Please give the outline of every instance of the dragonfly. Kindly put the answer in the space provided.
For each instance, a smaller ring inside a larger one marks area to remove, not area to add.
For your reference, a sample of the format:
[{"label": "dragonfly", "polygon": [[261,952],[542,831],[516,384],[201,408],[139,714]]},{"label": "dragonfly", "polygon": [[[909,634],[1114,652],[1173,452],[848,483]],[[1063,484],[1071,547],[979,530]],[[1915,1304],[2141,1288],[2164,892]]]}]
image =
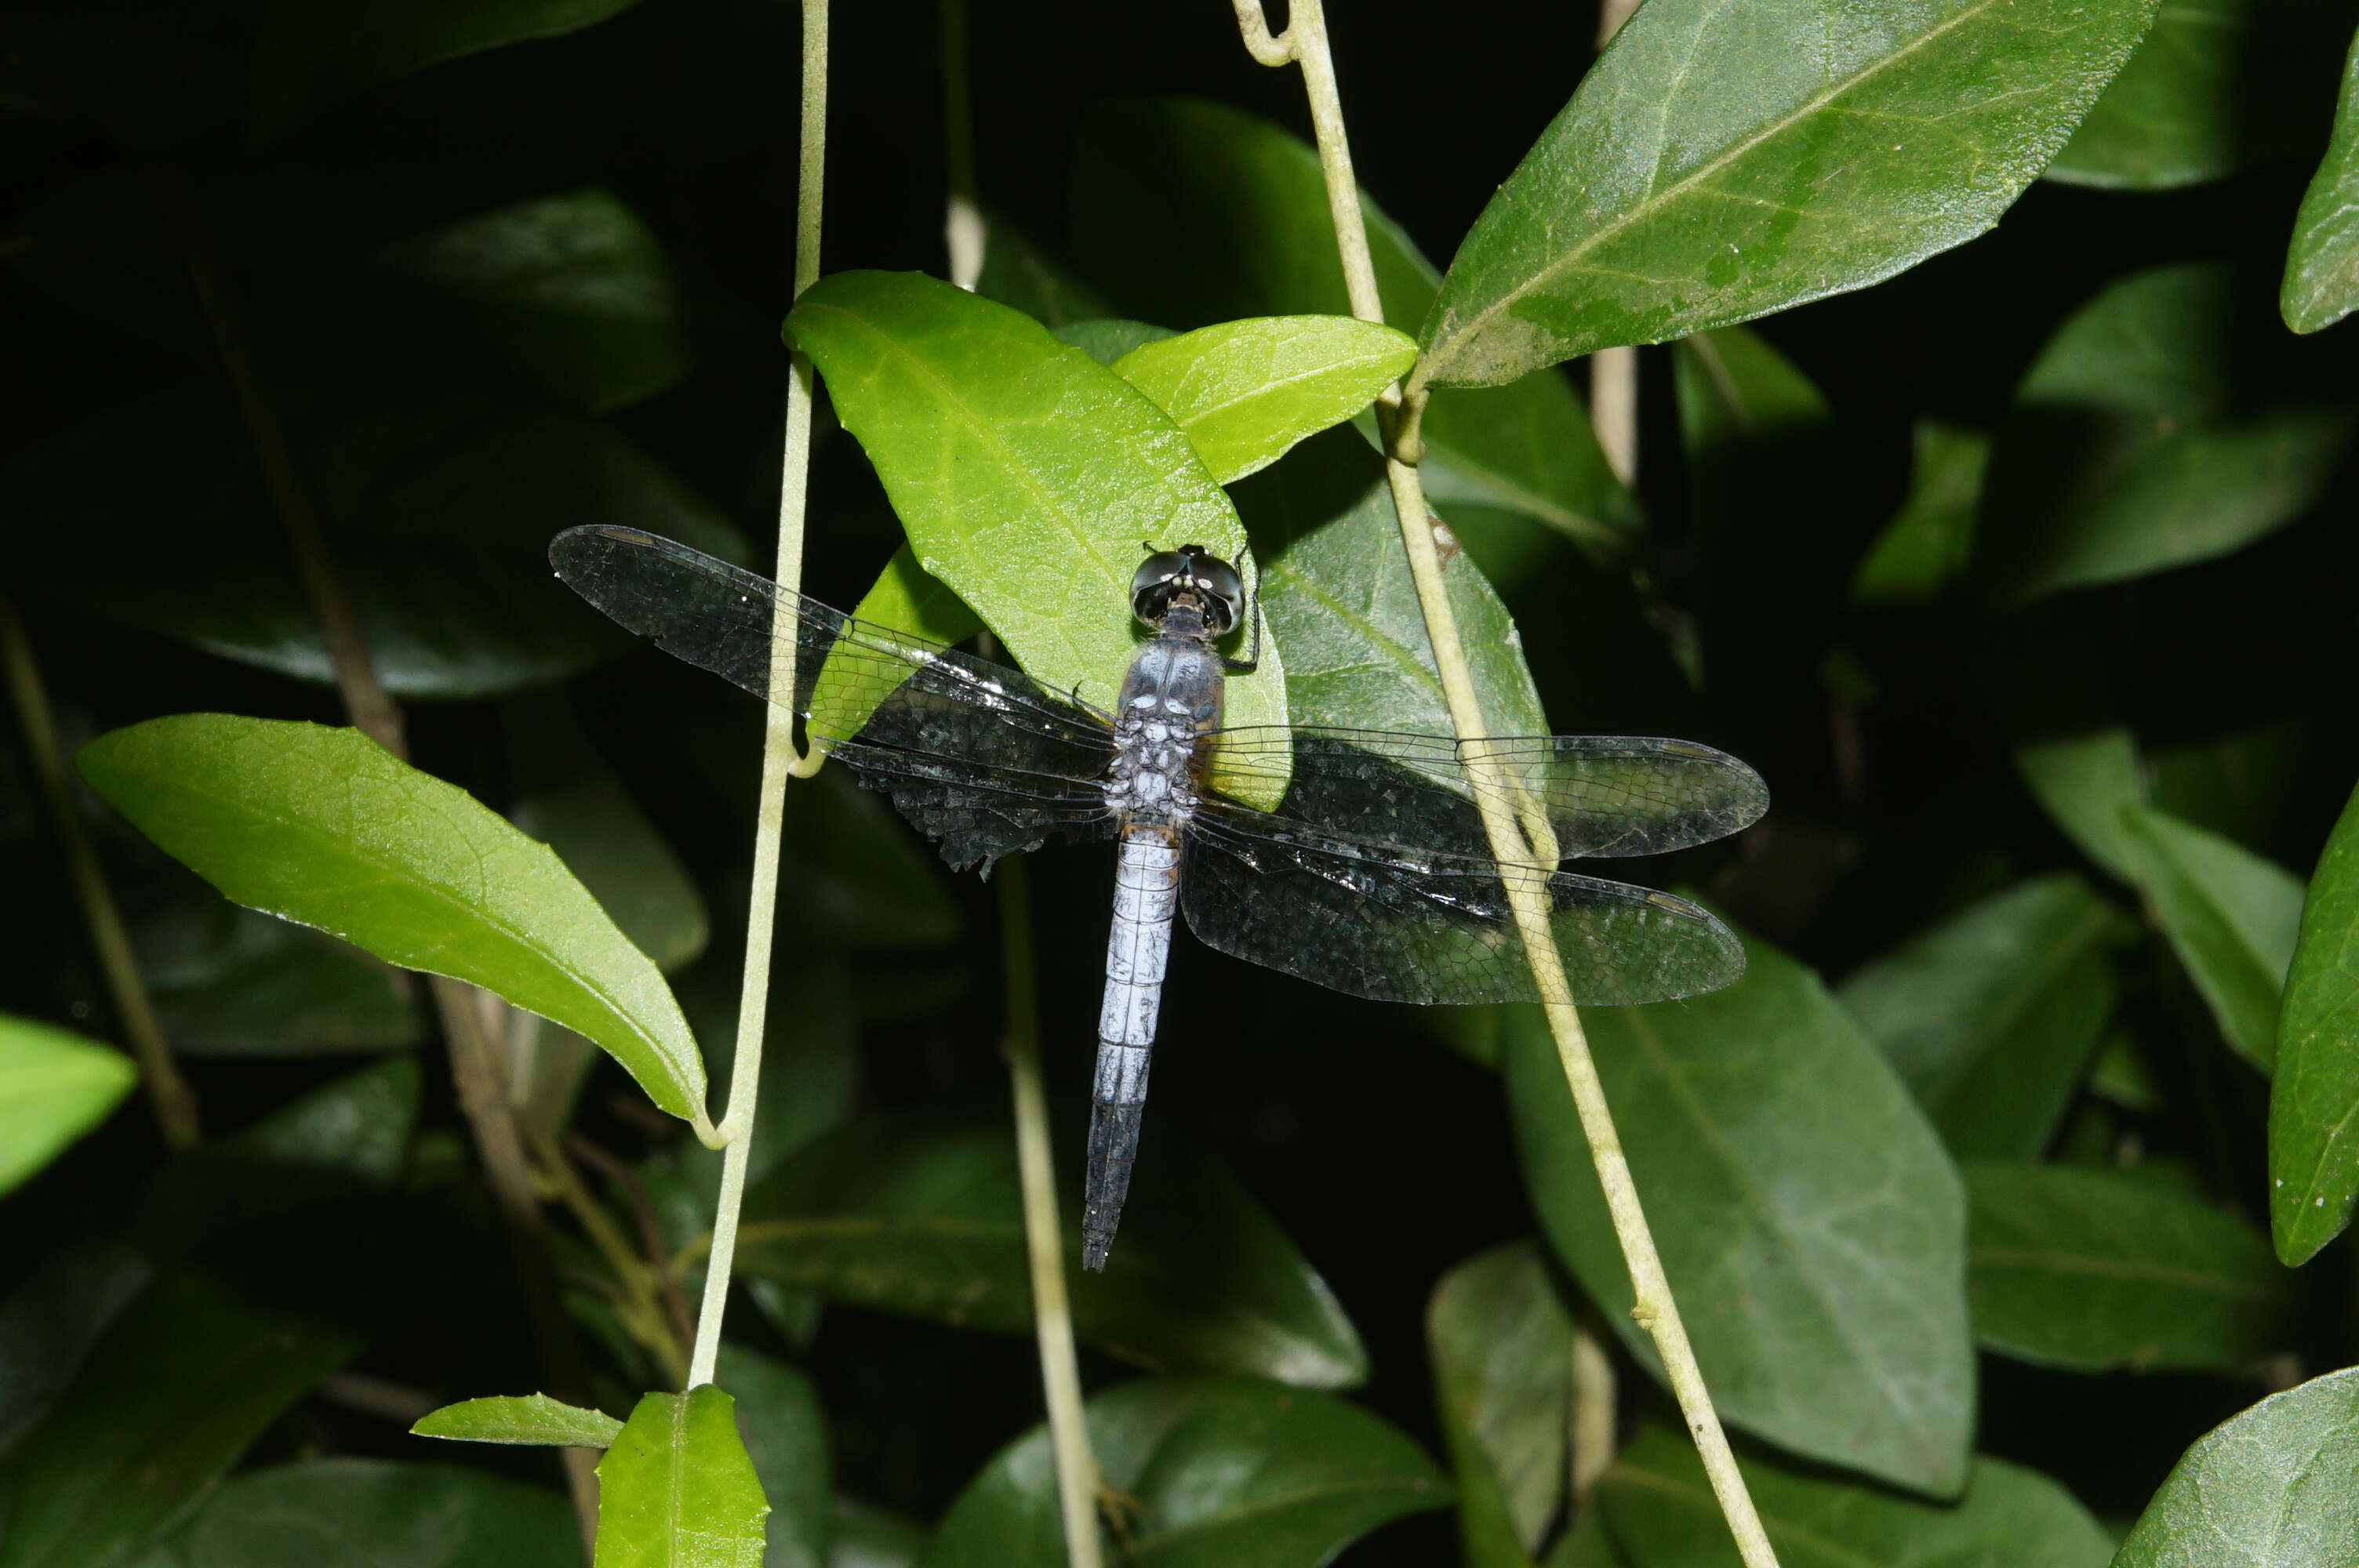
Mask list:
[{"label": "dragonfly", "polygon": [[[802,719],[806,738],[891,802],[959,870],[1058,841],[1118,843],[1084,1184],[1083,1264],[1103,1269],[1135,1165],[1172,930],[1178,914],[1212,949],[1364,999],[1425,1004],[1482,1004],[1537,998],[1510,902],[1512,888],[1541,898],[1577,1003],[1643,1004],[1724,988],[1744,972],[1743,946],[1706,909],[1671,894],[1563,870],[1560,859],[1652,855],[1712,841],[1748,827],[1767,809],[1767,787],[1751,767],[1712,747],[1669,739],[1565,736],[1467,739],[1316,726],[1223,726],[1223,680],[1240,665],[1217,650],[1243,616],[1259,622],[1234,567],[1196,546],[1149,552],[1132,581],[1132,610],[1145,633],[1110,711],[995,662],[850,616],[679,543],[624,527],[591,524],[560,533],[549,551],[559,578],[623,627]],[[1504,801],[1550,854],[1544,864],[1495,859],[1477,800],[1485,792]],[[1279,799],[1275,811],[1247,803],[1241,793]],[[791,651],[792,691],[776,684]]]}]

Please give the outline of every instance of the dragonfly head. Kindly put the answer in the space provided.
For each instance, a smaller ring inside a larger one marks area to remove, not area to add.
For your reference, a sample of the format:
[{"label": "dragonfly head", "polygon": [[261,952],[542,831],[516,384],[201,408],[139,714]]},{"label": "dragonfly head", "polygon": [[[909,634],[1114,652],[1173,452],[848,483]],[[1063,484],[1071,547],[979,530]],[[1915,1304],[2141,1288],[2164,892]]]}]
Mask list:
[{"label": "dragonfly head", "polygon": [[1223,636],[1237,624],[1244,602],[1244,587],[1235,568],[1198,546],[1189,545],[1175,550],[1152,553],[1134,575],[1132,593],[1135,614],[1146,625],[1164,632],[1166,618],[1176,610],[1191,609],[1208,641]]}]

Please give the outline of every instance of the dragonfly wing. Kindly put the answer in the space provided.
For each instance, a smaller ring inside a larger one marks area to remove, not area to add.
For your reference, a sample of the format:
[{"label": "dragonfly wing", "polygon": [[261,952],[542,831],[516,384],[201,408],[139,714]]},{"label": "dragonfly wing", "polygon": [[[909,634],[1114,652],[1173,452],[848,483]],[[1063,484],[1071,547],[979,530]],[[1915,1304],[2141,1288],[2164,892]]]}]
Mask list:
[{"label": "dragonfly wing", "polygon": [[1245,808],[1207,802],[1190,825],[1182,905],[1199,939],[1223,952],[1372,1000],[1465,1004],[1536,1000],[1537,994],[1509,908],[1503,876],[1543,892],[1575,1001],[1587,1005],[1638,1003],[1699,994],[1732,984],[1745,969],[1743,947],[1726,927],[1700,907],[1667,893],[1568,872],[1498,867],[1466,856],[1407,854],[1383,845],[1330,834]]},{"label": "dragonfly wing", "polygon": [[[616,622],[671,654],[805,718],[809,741],[851,766],[864,785],[886,792],[912,824],[940,841],[945,859],[959,867],[1035,846],[1053,832],[1074,838],[1103,837],[1112,831],[1101,782],[1111,754],[1112,732],[1104,717],[1057,696],[1016,670],[853,618],[683,545],[635,530],[591,525],[567,530],[551,542],[550,556],[560,578]],[[791,644],[794,696],[783,701],[774,690]]]},{"label": "dragonfly wing", "polygon": [[1546,809],[1560,857],[1638,857],[1712,841],[1751,825],[1767,806],[1767,788],[1750,766],[1714,749],[1673,739],[1571,736],[1480,739],[1459,742],[1442,737],[1326,728],[1243,727],[1219,734],[1223,777],[1250,776],[1261,759],[1291,758],[1291,780],[1282,810],[1286,817],[1332,827],[1350,837],[1480,858],[1491,853],[1475,800],[1479,776],[1468,764],[1478,760],[1511,781],[1503,797],[1514,811],[1523,797]]}]

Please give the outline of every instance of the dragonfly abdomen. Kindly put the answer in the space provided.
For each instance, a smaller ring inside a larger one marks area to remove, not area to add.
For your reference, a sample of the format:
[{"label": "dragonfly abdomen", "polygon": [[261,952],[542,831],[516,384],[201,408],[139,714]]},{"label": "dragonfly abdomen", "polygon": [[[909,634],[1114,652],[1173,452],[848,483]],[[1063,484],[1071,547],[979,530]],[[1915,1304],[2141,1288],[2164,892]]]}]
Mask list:
[{"label": "dragonfly abdomen", "polygon": [[1094,1086],[1083,1226],[1085,1268],[1101,1269],[1117,1227],[1135,1157],[1179,892],[1179,843],[1169,827],[1135,824],[1125,829],[1119,850]]}]

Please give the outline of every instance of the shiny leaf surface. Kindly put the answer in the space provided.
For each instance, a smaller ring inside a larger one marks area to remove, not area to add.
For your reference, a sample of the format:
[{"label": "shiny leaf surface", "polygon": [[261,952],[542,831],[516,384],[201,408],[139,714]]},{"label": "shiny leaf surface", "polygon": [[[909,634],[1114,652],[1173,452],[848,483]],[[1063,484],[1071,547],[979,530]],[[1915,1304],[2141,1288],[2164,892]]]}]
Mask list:
[{"label": "shiny leaf surface", "polygon": [[2235,1374],[2280,1342],[2289,1303],[2288,1281],[2258,1232],[2227,1214],[2118,1172],[1977,1160],[1963,1167],[1970,1201],[1969,1286],[1977,1338],[1985,1346],[2027,1361],[2093,1372],[2115,1368],[2194,1368]]},{"label": "shiny leaf surface", "polygon": [[2269,1154],[2272,1226],[2278,1254],[2289,1266],[2304,1262],[2347,1226],[2359,1194],[2359,794],[2354,794],[2331,835],[2308,889],[2280,1016],[2269,1113]]},{"label": "shiny leaf surface", "polygon": [[502,1568],[581,1568],[585,1560],[573,1511],[560,1493],[459,1466],[351,1458],[310,1459],[239,1476],[208,1501],[176,1549],[184,1568],[314,1568],[333,1563],[357,1568],[469,1568],[495,1563]]},{"label": "shiny leaf surface", "polygon": [[624,1423],[600,1411],[568,1404],[539,1393],[522,1396],[494,1396],[474,1399],[442,1407],[416,1422],[409,1430],[418,1436],[501,1444],[580,1446],[600,1450],[611,1445]]},{"label": "shiny leaf surface", "polygon": [[99,1122],[130,1092],[139,1076],[136,1065],[121,1053],[66,1031],[19,1017],[0,1014],[0,1193],[15,1188]]},{"label": "shiny leaf surface", "polygon": [[2201,991],[2229,1044],[2264,1071],[2274,1062],[2278,1011],[2300,924],[2303,887],[2290,873],[2230,841],[2154,808],[2132,808],[2124,814],[2127,830],[2141,857],[2136,879],[2150,903],[2174,951]]},{"label": "shiny leaf surface", "polygon": [[[1089,1431],[1104,1486],[1135,1499],[1138,1508],[1108,1555],[1141,1568],[1316,1568],[1352,1541],[1388,1519],[1446,1504],[1449,1486],[1411,1441],[1375,1417],[1333,1398],[1243,1378],[1164,1377],[1128,1382],[1088,1400]],[[996,1456],[954,1503],[923,1561],[925,1568],[1059,1568],[1066,1560],[1047,1431],[1038,1428]]]},{"label": "shiny leaf surface", "polygon": [[[1939,1496],[1951,1495],[1965,1479],[1974,1377],[1964,1291],[1965,1204],[1953,1166],[1899,1079],[1810,972],[1766,944],[1749,942],[1747,974],[1735,987],[1676,1004],[1590,1010],[1583,1015],[1593,1051],[1700,1365],[1725,1420],[1791,1451]],[[1628,1314],[1632,1292],[1549,1034],[1535,1011],[1516,1010],[1509,1030],[1506,1076],[1527,1187],[1549,1241],[1634,1355],[1654,1368],[1651,1346]]]},{"label": "shiny leaf surface", "polygon": [[2173,1469],[2113,1560],[2113,1568],[2218,1568],[2230,1563],[2263,1568],[2342,1568],[2359,1532],[2359,1494],[2349,1479],[2359,1468],[2359,1368],[2328,1374],[2257,1402],[2196,1442]]},{"label": "shiny leaf surface", "polygon": [[2286,324],[2297,332],[2317,332],[2341,319],[2359,305],[2359,38],[2354,38],[2344,72],[2332,139],[2302,200],[2295,222],[2280,297],[2280,309]]},{"label": "shiny leaf surface", "polygon": [[1516,1568],[1528,1564],[1564,1498],[1574,1325],[1559,1298],[1537,1244],[1526,1240],[1490,1249],[1444,1275],[1428,1306],[1426,1327],[1442,1427],[1457,1484],[1461,1539],[1467,1563],[1474,1568]]},{"label": "shiny leaf surface", "polygon": [[1417,376],[1434,384],[1495,384],[1604,346],[1661,341],[1875,283],[1987,230],[2049,159],[2149,25],[2151,0],[1782,0],[1770,5],[1707,0],[1657,0],[1634,16],[1479,218],[1457,254],[1420,335],[1428,354]]},{"label": "shiny leaf surface", "polygon": [[600,1503],[595,1555],[596,1568],[764,1568],[764,1519],[769,1510],[738,1427],[732,1396],[708,1383],[683,1394],[655,1392],[645,1394],[599,1464]]},{"label": "shiny leaf surface", "polygon": [[79,758],[85,779],[135,826],[235,902],[331,932],[395,964],[468,980],[592,1038],[614,1055],[663,1110],[701,1121],[705,1073],[684,1019],[653,964],[627,940],[557,858],[458,789],[401,762],[356,730],[219,715],[183,715],[117,730],[86,745]]}]

